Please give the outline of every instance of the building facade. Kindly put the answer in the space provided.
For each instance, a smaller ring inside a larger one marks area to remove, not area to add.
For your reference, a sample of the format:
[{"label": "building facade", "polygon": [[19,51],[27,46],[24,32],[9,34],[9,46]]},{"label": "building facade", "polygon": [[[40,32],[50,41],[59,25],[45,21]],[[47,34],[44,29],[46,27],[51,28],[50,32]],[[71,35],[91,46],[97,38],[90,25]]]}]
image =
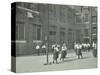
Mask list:
[{"label": "building facade", "polygon": [[[37,4],[29,3],[16,3],[16,55],[18,56],[27,55],[31,55],[36,53],[36,49],[35,48],[38,43],[40,46],[40,47],[47,42],[48,42],[50,47],[51,47],[51,45],[57,42],[58,44],[62,45],[62,43],[66,43],[68,49],[73,49],[74,45],[74,42],[80,42],[87,41],[85,38],[89,40],[89,41],[94,39],[95,41],[96,39],[97,31],[97,23],[95,19],[97,19],[97,12],[96,10],[94,14],[92,11],[94,11],[95,10],[91,10],[91,13],[91,14],[87,12],[87,10],[84,10],[84,7],[76,6],[74,6],[74,8],[70,6],[64,5],[45,4],[41,4],[35,3]],[[90,7],[89,9],[90,9],[94,9]],[[49,51],[51,50],[49,47]],[[89,15],[86,15],[85,14],[85,13],[87,14]],[[88,21],[87,19],[87,17],[88,16]],[[86,23],[84,22],[86,21]],[[94,27],[95,25],[96,27]],[[92,14],[93,13],[93,16]]]},{"label": "building facade", "polygon": [[[80,26],[78,27],[80,28],[76,27],[79,29],[80,29],[81,34],[80,35],[80,39],[78,39],[82,42],[87,43],[91,43],[92,45],[93,42],[97,42],[97,7],[82,6],[77,6],[75,7],[76,11],[76,15],[74,16],[76,16],[75,20],[75,24]],[[77,38],[76,41],[77,43]],[[76,32],[77,34],[77,31]]]}]

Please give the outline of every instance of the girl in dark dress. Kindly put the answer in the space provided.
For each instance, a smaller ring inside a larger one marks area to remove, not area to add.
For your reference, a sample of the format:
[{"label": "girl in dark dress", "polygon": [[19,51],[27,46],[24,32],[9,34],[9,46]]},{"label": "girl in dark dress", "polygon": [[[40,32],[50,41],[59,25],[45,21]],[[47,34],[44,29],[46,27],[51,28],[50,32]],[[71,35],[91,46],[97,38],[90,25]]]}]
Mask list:
[{"label": "girl in dark dress", "polygon": [[77,50],[78,59],[80,59],[81,56],[81,60],[83,58],[82,53],[82,46],[83,45],[79,44],[78,43]]},{"label": "girl in dark dress", "polygon": [[55,60],[57,64],[58,62],[57,61],[59,53],[58,51],[58,47],[56,45],[53,49],[53,63],[55,63]]}]

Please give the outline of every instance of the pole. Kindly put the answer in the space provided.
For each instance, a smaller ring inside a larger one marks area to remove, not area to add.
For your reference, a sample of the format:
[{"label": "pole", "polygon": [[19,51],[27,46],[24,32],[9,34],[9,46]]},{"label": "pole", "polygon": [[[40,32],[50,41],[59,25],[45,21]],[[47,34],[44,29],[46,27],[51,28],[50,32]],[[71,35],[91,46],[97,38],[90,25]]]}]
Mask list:
[{"label": "pole", "polygon": [[47,4],[47,8],[48,10],[47,11],[48,15],[47,13],[48,17],[48,21],[47,19],[48,23],[47,26],[48,24],[47,29],[48,29],[47,32],[47,40],[48,44],[47,42],[48,47],[46,48],[48,48],[47,51],[47,64],[49,64],[49,54],[48,56],[49,48],[49,4]]},{"label": "pole", "polygon": [[39,7],[41,12],[40,13],[40,18],[42,19],[40,19],[43,26],[43,35],[44,33],[43,37],[46,44],[46,63],[43,65],[48,65],[49,63],[49,11],[48,6],[49,8],[48,4],[43,5],[45,4],[39,4]]},{"label": "pole", "polygon": [[92,8],[90,8],[90,46],[92,50],[92,20],[91,22],[92,16]]},{"label": "pole", "polygon": [[49,61],[48,58],[48,36],[45,36],[46,44],[47,47],[46,52],[46,64],[44,65],[47,65]]},{"label": "pole", "polygon": [[48,55],[49,51],[49,4],[47,4],[45,11],[47,8],[47,13],[46,11],[47,15],[47,29],[45,38],[47,47],[46,54],[46,64],[43,65],[48,65],[49,63],[49,53]]}]

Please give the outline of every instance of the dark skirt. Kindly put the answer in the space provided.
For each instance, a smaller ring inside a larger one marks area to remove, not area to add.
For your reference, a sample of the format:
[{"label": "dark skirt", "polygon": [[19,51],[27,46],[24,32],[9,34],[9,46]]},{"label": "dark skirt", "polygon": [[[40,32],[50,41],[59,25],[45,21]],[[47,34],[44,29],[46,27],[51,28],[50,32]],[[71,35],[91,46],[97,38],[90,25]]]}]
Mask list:
[{"label": "dark skirt", "polygon": [[55,61],[58,57],[58,52],[57,51],[53,53],[53,58]]},{"label": "dark skirt", "polygon": [[66,51],[62,51],[61,54],[61,58],[65,58],[67,53]]},{"label": "dark skirt", "polygon": [[77,49],[77,55],[82,55],[81,49]]}]

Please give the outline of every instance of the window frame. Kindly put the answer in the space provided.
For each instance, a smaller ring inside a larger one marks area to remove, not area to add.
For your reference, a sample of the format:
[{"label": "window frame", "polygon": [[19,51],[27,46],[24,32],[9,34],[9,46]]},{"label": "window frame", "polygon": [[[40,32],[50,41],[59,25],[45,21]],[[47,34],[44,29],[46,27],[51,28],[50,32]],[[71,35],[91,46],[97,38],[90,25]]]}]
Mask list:
[{"label": "window frame", "polygon": [[[16,30],[17,34],[16,32],[16,36],[18,36],[17,40],[16,38],[16,43],[26,43],[25,36],[25,32],[26,34],[25,30],[25,26],[24,22],[17,21],[16,24],[16,26],[18,29]],[[22,41],[22,39],[19,39],[19,34],[20,32],[19,31],[19,25],[23,25],[24,29],[24,33],[23,36],[24,37]],[[18,27],[17,27],[17,26],[18,26]],[[17,30],[18,30],[18,31],[17,31]]]}]

